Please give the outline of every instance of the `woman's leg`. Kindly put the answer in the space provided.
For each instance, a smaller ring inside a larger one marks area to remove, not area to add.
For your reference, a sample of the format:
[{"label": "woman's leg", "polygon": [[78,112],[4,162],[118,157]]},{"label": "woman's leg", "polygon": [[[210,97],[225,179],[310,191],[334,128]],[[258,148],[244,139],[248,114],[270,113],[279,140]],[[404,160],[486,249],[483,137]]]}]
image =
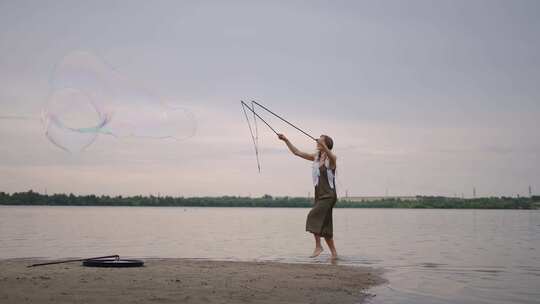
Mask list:
[{"label": "woman's leg", "polygon": [[330,249],[332,255],[332,259],[336,259],[337,257],[337,253],[333,239],[334,238],[329,237],[325,237],[325,240],[327,244]]},{"label": "woman's leg", "polygon": [[315,234],[314,232],[315,244],[315,248],[313,254],[309,257],[316,257],[320,255],[323,250],[323,248],[321,244],[321,237],[319,234]]}]

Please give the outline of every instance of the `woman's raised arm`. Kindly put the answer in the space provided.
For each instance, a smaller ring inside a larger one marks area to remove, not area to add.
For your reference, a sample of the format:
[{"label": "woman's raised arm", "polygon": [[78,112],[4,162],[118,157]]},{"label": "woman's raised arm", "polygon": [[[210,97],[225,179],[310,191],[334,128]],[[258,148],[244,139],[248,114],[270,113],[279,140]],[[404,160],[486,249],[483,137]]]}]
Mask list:
[{"label": "woman's raised arm", "polygon": [[314,161],[315,159],[315,154],[311,154],[309,153],[303,152],[298,149],[282,134],[278,134],[278,138],[286,143],[286,144],[288,148],[291,152],[292,153],[297,156],[310,161]]}]

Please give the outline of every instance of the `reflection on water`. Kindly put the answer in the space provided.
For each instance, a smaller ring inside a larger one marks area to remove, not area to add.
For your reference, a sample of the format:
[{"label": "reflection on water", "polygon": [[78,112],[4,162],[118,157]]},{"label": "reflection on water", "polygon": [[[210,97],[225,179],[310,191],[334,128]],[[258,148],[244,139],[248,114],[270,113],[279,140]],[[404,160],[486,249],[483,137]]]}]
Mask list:
[{"label": "reflection on water", "polygon": [[[336,244],[340,255],[339,264],[383,267],[389,283],[372,290],[378,295],[370,301],[376,303],[540,303],[540,211],[483,210],[335,209],[334,214],[334,227]],[[68,257],[85,257],[116,253],[126,257],[172,257],[232,260],[266,260],[299,263],[330,263],[328,250],[315,260],[307,257],[312,251],[312,237],[304,231],[306,209],[230,208],[70,207],[0,207],[0,258],[31,257],[59,258]]]}]

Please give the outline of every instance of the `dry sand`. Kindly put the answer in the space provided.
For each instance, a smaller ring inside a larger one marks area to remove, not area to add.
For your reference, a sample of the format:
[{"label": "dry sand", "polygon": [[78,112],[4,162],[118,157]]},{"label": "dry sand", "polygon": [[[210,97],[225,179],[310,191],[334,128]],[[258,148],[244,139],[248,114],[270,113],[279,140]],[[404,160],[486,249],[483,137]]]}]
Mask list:
[{"label": "dry sand", "polygon": [[78,262],[29,268],[25,266],[41,261],[18,259],[0,261],[0,304],[15,303],[166,303],[359,303],[371,295],[365,292],[366,288],[384,282],[379,271],[367,268],[319,264],[291,264],[267,262],[240,262],[176,259],[145,259],[145,266],[138,268],[94,268],[84,267]]}]

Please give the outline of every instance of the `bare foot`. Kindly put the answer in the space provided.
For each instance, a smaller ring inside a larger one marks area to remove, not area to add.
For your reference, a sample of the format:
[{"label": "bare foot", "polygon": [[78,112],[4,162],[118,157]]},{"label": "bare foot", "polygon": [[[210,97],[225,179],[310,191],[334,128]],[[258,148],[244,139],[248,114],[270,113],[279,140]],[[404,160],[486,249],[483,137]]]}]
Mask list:
[{"label": "bare foot", "polygon": [[331,256],[332,261],[333,260],[337,260],[338,258],[338,257],[337,253],[333,253]]},{"label": "bare foot", "polygon": [[310,257],[311,258],[317,257],[318,256],[322,253],[324,249],[321,247],[316,247],[313,253]]}]

